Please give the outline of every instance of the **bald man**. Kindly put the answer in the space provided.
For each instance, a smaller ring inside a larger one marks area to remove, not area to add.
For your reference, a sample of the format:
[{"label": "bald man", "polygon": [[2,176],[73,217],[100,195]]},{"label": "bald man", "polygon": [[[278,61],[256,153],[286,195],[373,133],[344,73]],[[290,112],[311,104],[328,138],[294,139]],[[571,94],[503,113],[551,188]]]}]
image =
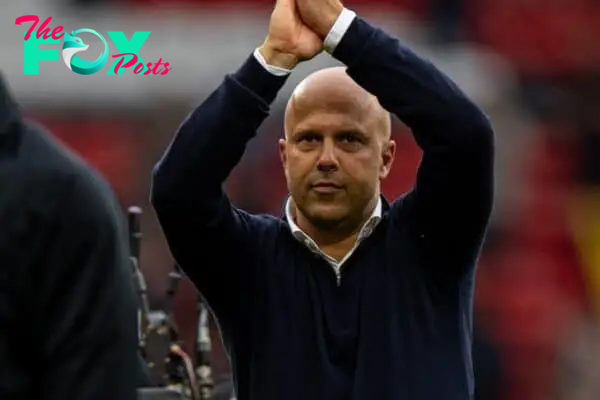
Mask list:
[{"label": "bald man", "polygon": [[[487,228],[493,197],[493,132],[487,117],[444,74],[385,32],[373,26],[335,0],[277,0],[266,39],[235,73],[227,75],[221,85],[185,120],[153,174],[152,201],[173,255],[207,300],[219,322],[233,370],[238,400],[289,400],[352,399],[361,400],[463,400],[473,398],[471,335],[473,285],[477,261]],[[231,205],[221,186],[242,156],[246,145],[268,115],[270,106],[296,64],[311,59],[323,49],[348,67],[321,70],[305,79],[296,89],[286,107],[284,135],[278,144],[290,194],[282,218],[252,215]],[[380,183],[389,173],[397,148],[390,135],[390,112],[407,124],[424,153],[414,190],[389,204],[381,194]]]}]

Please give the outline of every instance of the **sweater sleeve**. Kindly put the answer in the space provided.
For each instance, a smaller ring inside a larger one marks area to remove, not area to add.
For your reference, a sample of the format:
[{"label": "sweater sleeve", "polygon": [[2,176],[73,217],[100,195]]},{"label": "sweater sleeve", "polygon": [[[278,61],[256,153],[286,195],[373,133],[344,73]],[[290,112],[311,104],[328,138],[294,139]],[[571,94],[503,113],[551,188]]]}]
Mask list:
[{"label": "sweater sleeve", "polygon": [[348,66],[347,72],[357,83],[377,97],[384,108],[394,114],[410,128],[417,143],[424,152],[418,171],[416,186],[407,196],[393,204],[391,216],[397,224],[408,224],[426,264],[439,272],[459,274],[473,265],[481,247],[491,212],[493,197],[493,178],[494,134],[488,118],[454,83],[431,63],[417,55],[395,38],[357,17],[332,55]]},{"label": "sweater sleeve", "polygon": [[227,75],[219,87],[184,120],[167,150],[153,171],[151,201],[173,256],[219,316],[233,315],[243,302],[249,284],[252,280],[261,238],[272,224],[272,219],[251,215],[235,207],[223,191],[223,183],[240,160],[248,142],[268,115],[270,105],[288,77],[278,77],[268,73],[252,56],[233,74]]}]

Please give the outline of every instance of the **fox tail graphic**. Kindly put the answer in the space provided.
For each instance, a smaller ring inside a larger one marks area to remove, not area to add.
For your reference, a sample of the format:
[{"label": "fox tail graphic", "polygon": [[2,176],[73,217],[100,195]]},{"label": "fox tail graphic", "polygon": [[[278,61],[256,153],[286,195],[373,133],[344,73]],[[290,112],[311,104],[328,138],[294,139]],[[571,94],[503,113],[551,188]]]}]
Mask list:
[{"label": "fox tail graphic", "polygon": [[92,33],[99,37],[102,41],[105,47],[103,51],[99,57],[95,60],[90,62],[82,59],[75,54],[71,60],[71,66],[73,71],[80,74],[85,75],[89,75],[94,73],[100,70],[105,64],[108,58],[108,45],[106,41],[103,36],[94,31],[90,29],[82,29],[73,33],[87,32]]}]

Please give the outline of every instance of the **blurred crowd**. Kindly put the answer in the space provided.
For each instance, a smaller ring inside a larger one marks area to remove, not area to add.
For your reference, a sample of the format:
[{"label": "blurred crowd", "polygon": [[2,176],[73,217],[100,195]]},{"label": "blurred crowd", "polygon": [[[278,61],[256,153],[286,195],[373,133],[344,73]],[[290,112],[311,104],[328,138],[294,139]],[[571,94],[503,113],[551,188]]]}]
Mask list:
[{"label": "blurred crowd", "polygon": [[[600,45],[600,2],[589,0],[359,0],[344,2],[349,7],[373,8],[410,16],[427,34],[426,44],[432,53],[457,47],[482,49],[497,55],[509,68],[516,84],[483,106],[495,126],[498,145],[496,207],[478,273],[474,351],[479,398],[489,400],[575,400],[600,398],[600,205]],[[142,109],[106,108],[87,109],[31,107],[27,114],[44,124],[98,168],[115,187],[124,208],[134,203],[145,209],[142,267],[147,277],[154,305],[160,307],[173,262],[148,204],[150,172],[182,119],[191,109],[188,101],[178,102],[175,96]],[[278,103],[226,186],[235,204],[252,212],[281,214],[286,189],[278,158],[276,140],[281,135],[283,104]],[[259,7],[269,10],[273,0],[70,0],[82,7],[109,7],[113,3],[137,9],[183,8],[199,12],[207,8]],[[421,153],[406,128],[398,121],[393,134],[400,147],[393,171],[382,187],[389,200],[412,188]],[[189,346],[195,335],[195,294],[189,281],[180,290],[175,301],[176,319]],[[215,345],[216,374],[227,374],[228,364],[219,342]],[[202,88],[200,100],[211,88]]]}]

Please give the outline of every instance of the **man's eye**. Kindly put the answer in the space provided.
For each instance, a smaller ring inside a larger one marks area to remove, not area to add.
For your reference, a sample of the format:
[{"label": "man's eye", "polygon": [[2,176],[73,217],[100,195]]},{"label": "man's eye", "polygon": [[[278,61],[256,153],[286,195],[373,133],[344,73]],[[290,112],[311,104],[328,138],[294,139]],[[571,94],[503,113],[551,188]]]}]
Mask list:
[{"label": "man's eye", "polygon": [[341,136],[341,140],[345,142],[353,143],[354,142],[358,142],[359,140],[359,138],[354,135],[350,134],[345,134]]},{"label": "man's eye", "polygon": [[314,142],[318,140],[318,137],[315,135],[307,135],[300,137],[299,141],[304,142],[310,142],[308,143]]}]

